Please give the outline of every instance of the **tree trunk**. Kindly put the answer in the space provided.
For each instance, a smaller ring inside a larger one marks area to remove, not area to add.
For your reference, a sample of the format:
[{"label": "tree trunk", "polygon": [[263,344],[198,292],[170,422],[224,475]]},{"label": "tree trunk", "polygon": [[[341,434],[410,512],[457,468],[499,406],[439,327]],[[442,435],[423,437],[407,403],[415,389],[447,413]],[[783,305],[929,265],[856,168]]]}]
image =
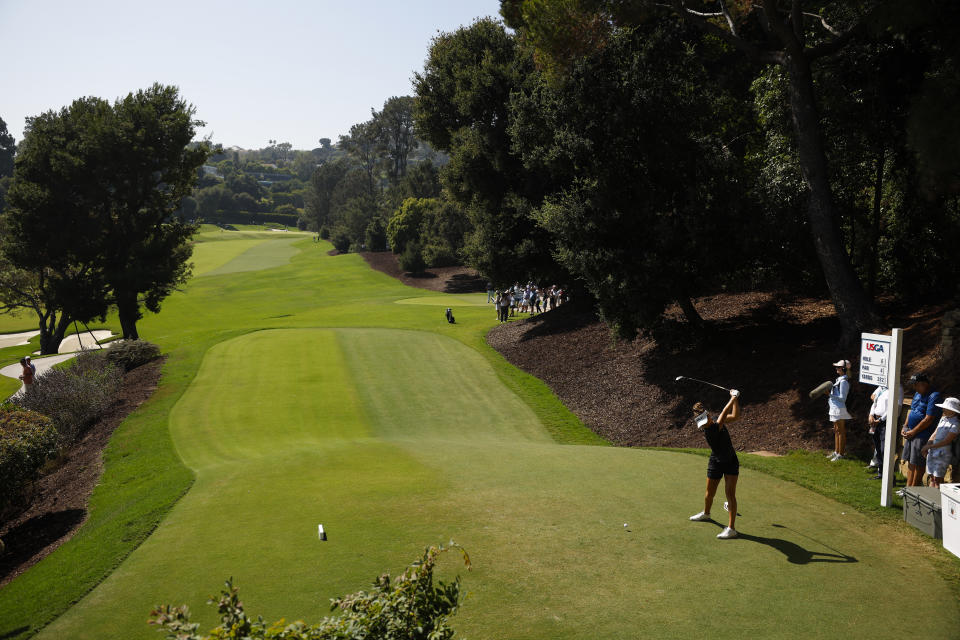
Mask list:
[{"label": "tree trunk", "polygon": [[118,310],[118,316],[120,321],[124,340],[139,340],[136,323],[140,317],[139,306],[136,293],[130,294],[126,292],[118,292],[116,297]]},{"label": "tree trunk", "polygon": [[705,324],[703,319],[696,309],[688,295],[682,294],[677,297],[677,302],[684,314],[688,322],[694,329],[698,330],[703,328]]},{"label": "tree trunk", "polygon": [[885,148],[882,135],[878,135],[878,151],[876,159],[876,167],[872,219],[871,248],[868,269],[867,292],[871,300],[875,300],[878,263],[878,248],[880,236],[881,206],[883,183],[883,177],[885,165]]},{"label": "tree trunk", "polygon": [[872,305],[854,271],[848,255],[844,252],[832,196],[819,118],[815,104],[810,65],[799,46],[789,46],[785,60],[790,81],[789,93],[793,122],[796,132],[801,170],[810,193],[807,212],[816,251],[841,324],[840,344],[848,348],[858,342],[860,331],[876,326],[877,317]]},{"label": "tree trunk", "polygon": [[61,315],[58,322],[55,313],[51,313],[46,322],[42,320],[40,324],[40,349],[41,355],[57,354],[62,341],[70,324],[70,318],[65,315]]}]

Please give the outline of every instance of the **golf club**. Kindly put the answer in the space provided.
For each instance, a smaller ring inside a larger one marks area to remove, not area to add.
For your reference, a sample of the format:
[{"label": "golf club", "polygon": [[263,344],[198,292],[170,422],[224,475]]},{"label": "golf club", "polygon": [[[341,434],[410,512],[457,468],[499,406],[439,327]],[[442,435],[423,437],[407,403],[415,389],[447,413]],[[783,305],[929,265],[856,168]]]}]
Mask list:
[{"label": "golf club", "polygon": [[709,382],[702,380],[690,377],[684,376],[677,376],[675,379],[676,383],[682,380],[688,380],[712,386],[725,391],[730,391],[731,389]]}]

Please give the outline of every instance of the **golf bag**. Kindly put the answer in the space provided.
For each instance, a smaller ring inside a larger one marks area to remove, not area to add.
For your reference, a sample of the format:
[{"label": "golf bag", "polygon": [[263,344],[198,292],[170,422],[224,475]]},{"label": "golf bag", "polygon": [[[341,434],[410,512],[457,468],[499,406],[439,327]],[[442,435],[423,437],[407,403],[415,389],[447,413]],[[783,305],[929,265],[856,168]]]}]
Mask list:
[{"label": "golf bag", "polygon": [[445,313],[446,319],[448,323],[453,324],[455,323],[455,319],[453,315],[452,310],[451,308],[447,308]]}]

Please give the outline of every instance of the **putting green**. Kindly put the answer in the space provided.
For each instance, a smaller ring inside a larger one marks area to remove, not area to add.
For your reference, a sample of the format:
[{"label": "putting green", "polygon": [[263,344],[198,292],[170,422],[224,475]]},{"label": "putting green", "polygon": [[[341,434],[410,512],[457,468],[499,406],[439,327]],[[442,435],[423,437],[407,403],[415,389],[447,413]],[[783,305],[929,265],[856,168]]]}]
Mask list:
[{"label": "putting green", "polygon": [[473,293],[471,294],[461,294],[452,297],[448,295],[440,296],[441,295],[406,298],[395,301],[399,304],[441,306],[447,307],[448,306],[458,307],[467,306],[485,306],[489,304],[490,312],[494,312],[493,303],[487,303],[487,293]]},{"label": "putting green", "polygon": [[[701,505],[704,459],[678,453],[553,444],[536,415],[503,385],[487,359],[458,341],[423,331],[327,328],[256,331],[209,348],[194,380],[170,414],[170,432],[179,455],[196,473],[197,481],[154,534],[102,584],[40,634],[41,638],[156,637],[143,622],[146,611],[159,602],[188,602],[205,629],[216,625],[216,611],[200,605],[225,577],[234,576],[249,611],[273,619],[317,619],[326,614],[328,598],[360,589],[383,570],[397,571],[426,544],[454,538],[469,550],[476,570],[467,574],[451,560],[444,573],[461,573],[470,598],[454,622],[466,637],[549,638],[797,637],[884,637],[904,594],[943,587],[943,581],[908,538],[799,487],[745,470],[741,484],[741,540],[716,541],[719,525],[686,520]],[[912,630],[946,638],[957,606],[932,597],[912,601]],[[328,543],[316,539],[320,522],[330,534]]]}]

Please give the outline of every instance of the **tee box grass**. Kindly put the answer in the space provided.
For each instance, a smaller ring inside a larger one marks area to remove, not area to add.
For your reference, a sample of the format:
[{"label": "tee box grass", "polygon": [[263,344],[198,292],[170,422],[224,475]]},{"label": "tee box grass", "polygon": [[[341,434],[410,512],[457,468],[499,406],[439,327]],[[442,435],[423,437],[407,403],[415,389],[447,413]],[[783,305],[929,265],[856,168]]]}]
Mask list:
[{"label": "tee box grass", "polygon": [[[267,618],[316,620],[329,613],[329,598],[365,588],[380,572],[398,572],[426,546],[454,539],[469,551],[475,570],[462,576],[468,597],[453,624],[466,637],[547,638],[797,637],[882,637],[901,622],[900,593],[934,590],[949,597],[911,600],[911,631],[948,638],[959,613],[955,587],[945,580],[942,561],[909,530],[744,465],[740,488],[742,538],[718,542],[719,523],[690,523],[686,517],[701,508],[705,459],[685,453],[608,447],[569,413],[543,383],[513,368],[483,340],[496,321],[492,307],[474,300],[410,289],[367,267],[358,255],[327,256],[330,244],[240,231],[229,240],[197,239],[194,261],[206,269],[141,323],[141,333],[169,354],[157,394],[119,428],[105,453],[105,474],[91,501],[89,520],[71,541],[0,592],[0,636],[56,638],[157,637],[143,621],[153,605],[188,602],[203,630],[217,624],[216,610],[202,605],[227,577],[234,577],[249,613]],[[703,616],[704,603],[717,603],[723,615]],[[452,561],[442,571],[448,579],[463,568]],[[455,310],[455,326],[443,320],[447,305]],[[316,539],[321,522],[329,541]]]}]

